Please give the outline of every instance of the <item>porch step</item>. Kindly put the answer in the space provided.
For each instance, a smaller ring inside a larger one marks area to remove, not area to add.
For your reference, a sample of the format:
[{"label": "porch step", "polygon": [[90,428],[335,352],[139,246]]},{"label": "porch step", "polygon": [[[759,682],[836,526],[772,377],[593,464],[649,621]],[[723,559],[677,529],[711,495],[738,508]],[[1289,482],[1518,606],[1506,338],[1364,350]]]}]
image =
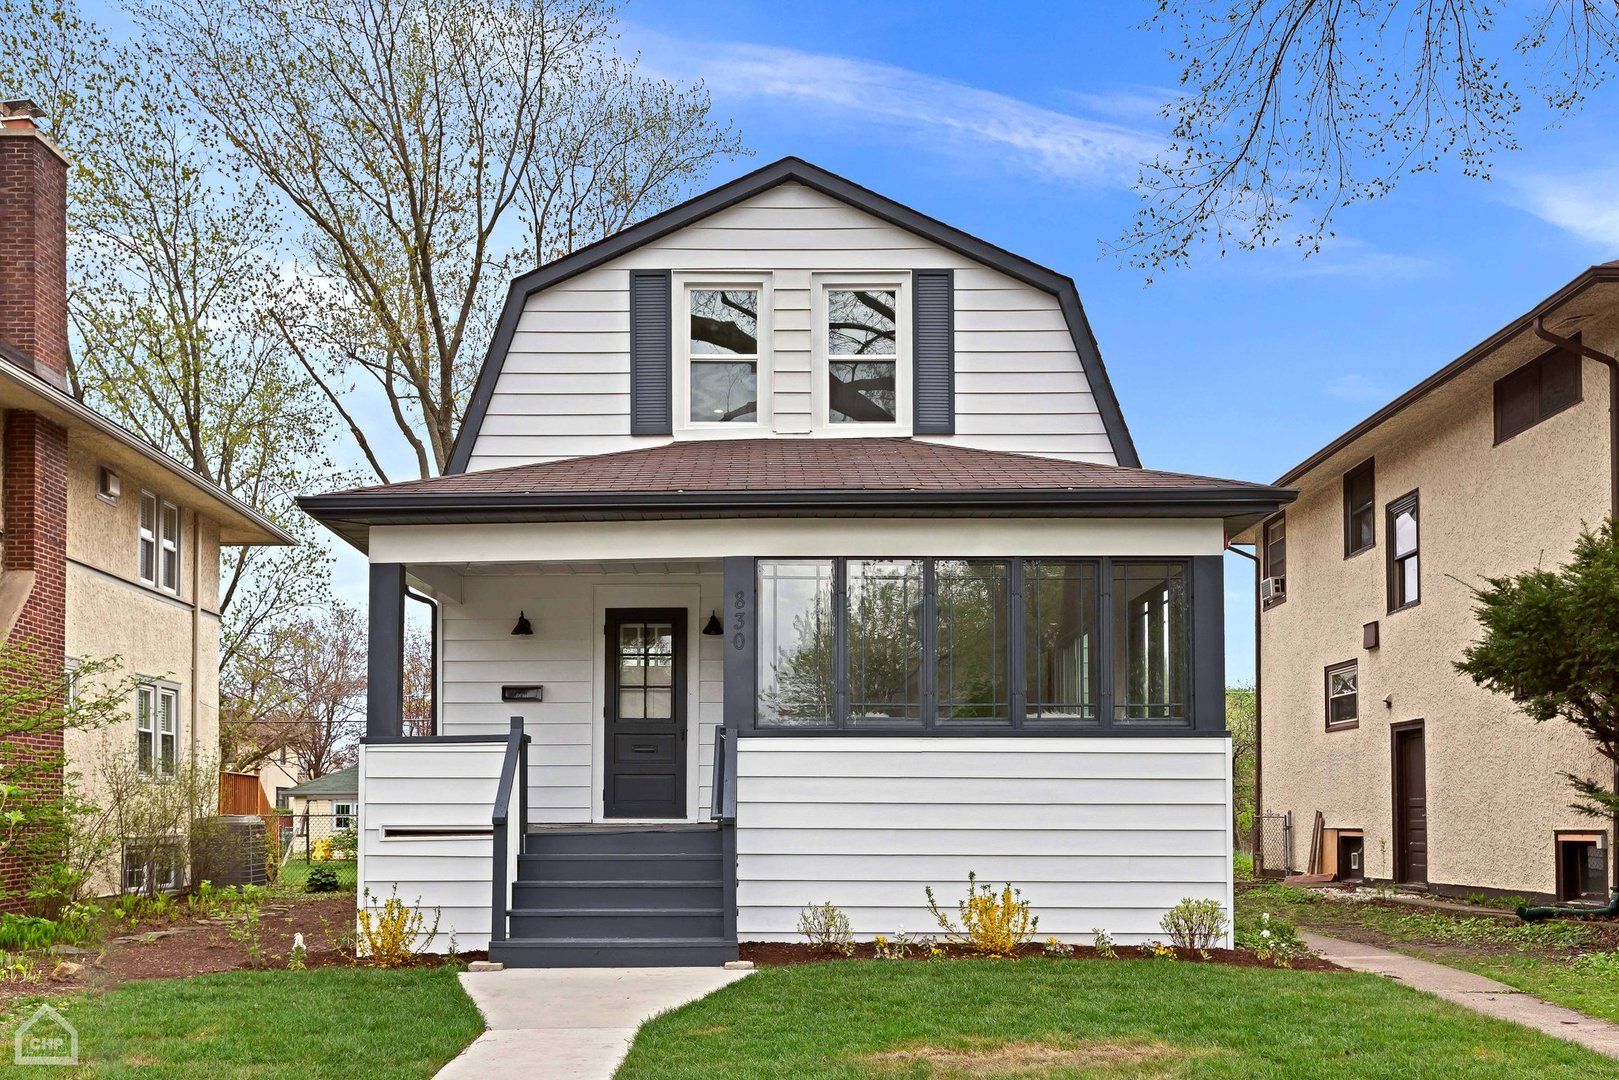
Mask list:
[{"label": "porch step", "polygon": [[717,852],[628,852],[606,853],[547,852],[543,854],[519,855],[519,878],[524,881],[637,880],[716,882],[722,879],[721,855]]},{"label": "porch step", "polygon": [[520,908],[510,911],[510,926],[512,937],[522,939],[553,940],[560,938],[605,937],[665,938],[669,939],[718,938],[723,934],[723,910],[719,907],[679,907],[667,905],[654,907],[624,908],[589,907],[585,908]]},{"label": "porch step", "polygon": [[519,879],[513,886],[514,907],[552,910],[565,909],[630,909],[652,907],[718,906],[723,898],[723,881],[717,877],[707,881],[621,880],[532,881]]},{"label": "porch step", "polygon": [[607,938],[580,937],[543,939],[513,938],[501,943],[490,943],[489,959],[515,967],[619,967],[716,966],[738,958],[738,943],[721,938]]},{"label": "porch step", "polygon": [[665,826],[565,826],[532,828],[524,836],[523,854],[543,855],[548,854],[621,855],[634,854],[707,854],[717,856],[722,852],[719,826],[703,824],[676,824]]}]

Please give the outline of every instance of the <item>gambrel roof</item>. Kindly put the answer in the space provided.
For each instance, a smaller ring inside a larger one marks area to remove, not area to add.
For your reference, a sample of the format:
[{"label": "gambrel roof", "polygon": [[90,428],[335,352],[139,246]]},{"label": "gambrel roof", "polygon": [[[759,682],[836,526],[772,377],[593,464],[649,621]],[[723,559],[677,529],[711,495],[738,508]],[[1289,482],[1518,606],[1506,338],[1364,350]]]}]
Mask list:
[{"label": "gambrel roof", "polygon": [[786,182],[804,185],[1056,297],[1118,464],[1137,468],[1141,464],[1072,279],[937,220],[796,157],[787,157],[696,197],[513,280],[445,471],[449,474],[465,473],[528,297]]}]

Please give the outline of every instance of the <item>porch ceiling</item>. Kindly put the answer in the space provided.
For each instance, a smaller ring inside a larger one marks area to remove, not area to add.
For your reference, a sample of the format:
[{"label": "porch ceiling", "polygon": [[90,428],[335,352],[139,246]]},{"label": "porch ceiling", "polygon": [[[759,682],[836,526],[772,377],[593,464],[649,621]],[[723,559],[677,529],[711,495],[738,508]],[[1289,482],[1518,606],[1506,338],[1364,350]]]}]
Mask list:
[{"label": "porch ceiling", "polygon": [[629,561],[624,560],[548,562],[494,562],[451,564],[437,564],[440,568],[452,570],[466,576],[509,576],[532,575],[555,576],[580,576],[584,575],[657,576],[720,574],[723,570],[722,560],[703,560]]}]

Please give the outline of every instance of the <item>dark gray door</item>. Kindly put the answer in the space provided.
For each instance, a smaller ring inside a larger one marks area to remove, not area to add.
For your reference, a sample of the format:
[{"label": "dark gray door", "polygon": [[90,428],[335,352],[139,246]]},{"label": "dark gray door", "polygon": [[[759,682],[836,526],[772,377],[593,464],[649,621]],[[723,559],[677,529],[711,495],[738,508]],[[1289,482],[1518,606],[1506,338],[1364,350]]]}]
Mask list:
[{"label": "dark gray door", "polygon": [[609,609],[606,626],[606,672],[604,814],[610,818],[684,818],[686,814],[686,609]]},{"label": "dark gray door", "polygon": [[1421,726],[1395,731],[1394,759],[1396,823],[1396,876],[1399,883],[1424,884],[1428,882],[1428,852],[1424,732]]}]

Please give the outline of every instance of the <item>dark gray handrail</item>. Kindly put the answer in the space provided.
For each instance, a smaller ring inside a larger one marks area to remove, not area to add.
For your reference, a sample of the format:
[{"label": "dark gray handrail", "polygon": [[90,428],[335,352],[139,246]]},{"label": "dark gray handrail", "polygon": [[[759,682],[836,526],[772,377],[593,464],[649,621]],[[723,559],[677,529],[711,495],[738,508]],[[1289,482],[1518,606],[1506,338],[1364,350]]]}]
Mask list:
[{"label": "dark gray handrail", "polygon": [[527,738],[523,731],[524,722],[522,716],[512,716],[492,813],[493,851],[491,921],[491,943],[506,941],[509,899],[508,863],[509,841],[508,831],[509,809],[514,783],[518,784],[519,845],[527,825]]},{"label": "dark gray handrail", "polygon": [[736,776],[735,731],[722,726],[716,729],[713,767],[711,783],[711,819],[720,822],[734,822],[736,818]]}]

